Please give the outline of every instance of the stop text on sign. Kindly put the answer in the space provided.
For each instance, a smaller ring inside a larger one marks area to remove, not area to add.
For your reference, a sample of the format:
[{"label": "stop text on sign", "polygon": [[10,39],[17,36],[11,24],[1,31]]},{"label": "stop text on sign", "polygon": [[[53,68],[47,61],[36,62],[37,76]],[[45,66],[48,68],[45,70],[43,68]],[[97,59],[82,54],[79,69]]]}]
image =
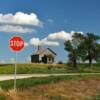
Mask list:
[{"label": "stop text on sign", "polygon": [[19,36],[15,36],[11,38],[9,42],[9,45],[12,50],[16,52],[17,52],[23,49],[24,47],[24,40]]},{"label": "stop text on sign", "polygon": [[25,43],[22,41],[10,41],[10,46],[22,47],[21,46]]}]

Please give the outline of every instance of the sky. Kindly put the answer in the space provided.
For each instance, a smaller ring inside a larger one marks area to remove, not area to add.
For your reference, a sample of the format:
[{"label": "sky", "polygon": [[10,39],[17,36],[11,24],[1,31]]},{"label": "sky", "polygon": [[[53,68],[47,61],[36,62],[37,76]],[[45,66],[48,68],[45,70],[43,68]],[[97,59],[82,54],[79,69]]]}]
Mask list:
[{"label": "sky", "polygon": [[34,53],[37,49],[37,45],[44,45],[42,46],[46,48],[50,48],[57,53],[57,55],[56,60],[66,62],[68,59],[68,54],[64,49],[64,41],[67,40],[71,39],[71,36],[73,32],[81,32],[85,34],[89,32],[96,33],[94,34],[100,35],[100,1],[98,0],[0,0],[0,49],[0,62],[5,63],[9,63],[13,62],[15,57],[15,53],[10,50],[9,45],[9,41],[12,36],[17,35],[21,36],[25,41],[25,47],[22,51],[18,53],[18,62],[29,62],[30,60],[30,55]]}]

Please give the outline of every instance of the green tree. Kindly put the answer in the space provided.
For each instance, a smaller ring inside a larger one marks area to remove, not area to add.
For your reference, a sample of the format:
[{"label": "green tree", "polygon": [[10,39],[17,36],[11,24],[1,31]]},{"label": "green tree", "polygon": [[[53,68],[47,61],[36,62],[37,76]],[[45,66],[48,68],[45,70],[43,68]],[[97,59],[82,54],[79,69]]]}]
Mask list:
[{"label": "green tree", "polygon": [[69,60],[69,64],[70,62],[75,69],[77,66],[77,59],[78,61],[80,56],[79,55],[79,47],[81,43],[82,41],[83,43],[84,37],[81,33],[74,33],[72,36],[72,40],[65,41],[64,46],[65,44],[65,50],[68,51],[69,55],[68,53]]},{"label": "green tree", "polygon": [[100,61],[100,44],[98,42],[100,39],[100,37],[96,35],[95,35],[92,33],[87,33],[87,34],[84,39],[84,42],[81,43],[80,48],[81,53],[80,54],[82,55],[80,55],[83,61],[87,61],[88,59],[89,63],[90,68],[91,67],[93,60],[98,61]]}]

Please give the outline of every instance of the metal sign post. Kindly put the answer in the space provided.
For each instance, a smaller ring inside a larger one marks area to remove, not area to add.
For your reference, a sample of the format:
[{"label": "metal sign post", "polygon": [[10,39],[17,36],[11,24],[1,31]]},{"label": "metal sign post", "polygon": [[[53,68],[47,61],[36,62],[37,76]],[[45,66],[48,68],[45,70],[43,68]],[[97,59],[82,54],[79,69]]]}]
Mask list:
[{"label": "metal sign post", "polygon": [[17,67],[17,53],[23,49],[24,47],[24,40],[19,36],[15,36],[11,38],[9,42],[9,45],[13,52],[14,51],[16,55],[15,57],[15,61],[14,74],[14,96],[15,94],[14,100],[16,97],[16,81]]},{"label": "metal sign post", "polygon": [[14,93],[16,93],[16,79],[17,67],[17,51],[16,53],[15,62],[14,75]]}]

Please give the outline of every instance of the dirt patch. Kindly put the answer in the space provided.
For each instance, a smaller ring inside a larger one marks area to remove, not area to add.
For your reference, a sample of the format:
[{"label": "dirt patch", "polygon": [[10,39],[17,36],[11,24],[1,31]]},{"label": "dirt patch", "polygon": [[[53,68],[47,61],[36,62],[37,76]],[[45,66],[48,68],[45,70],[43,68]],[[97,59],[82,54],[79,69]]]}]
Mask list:
[{"label": "dirt patch", "polygon": [[[86,78],[82,78],[78,80],[69,80],[63,81],[56,83],[49,84],[45,85],[42,85],[30,88],[22,89],[18,89],[17,92],[16,96],[16,100],[82,100],[86,97],[89,97],[90,98],[94,96],[99,92],[100,92],[100,78],[98,77],[90,77]],[[10,91],[6,92],[7,99],[5,100],[13,100],[14,94],[13,95],[13,90],[8,90]],[[2,93],[4,92],[2,91],[1,91]]]}]

